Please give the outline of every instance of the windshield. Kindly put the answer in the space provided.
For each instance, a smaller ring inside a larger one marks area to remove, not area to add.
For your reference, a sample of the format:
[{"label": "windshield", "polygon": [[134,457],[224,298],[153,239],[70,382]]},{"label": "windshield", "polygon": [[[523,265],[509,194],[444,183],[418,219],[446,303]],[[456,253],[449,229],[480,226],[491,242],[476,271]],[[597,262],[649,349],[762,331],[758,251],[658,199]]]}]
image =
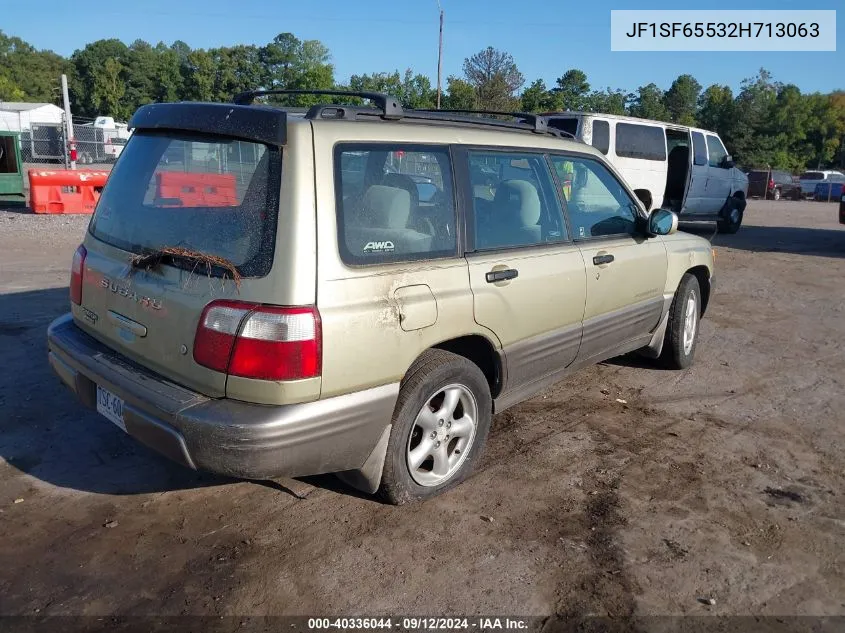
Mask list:
[{"label": "windshield", "polygon": [[103,191],[90,227],[91,234],[96,238],[121,249],[137,254],[147,254],[166,248],[180,248],[224,259],[232,264],[244,276],[263,276],[270,270],[275,239],[281,159],[279,151],[261,144],[220,137],[139,131],[128,142]]}]

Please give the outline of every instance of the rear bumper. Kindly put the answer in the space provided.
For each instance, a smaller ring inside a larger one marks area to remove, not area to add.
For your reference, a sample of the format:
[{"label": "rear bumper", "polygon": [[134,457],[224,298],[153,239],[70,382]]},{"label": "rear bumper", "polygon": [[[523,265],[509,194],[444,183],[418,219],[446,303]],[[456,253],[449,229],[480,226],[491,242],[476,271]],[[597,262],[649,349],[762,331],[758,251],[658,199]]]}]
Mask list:
[{"label": "rear bumper", "polygon": [[124,420],[127,432],[136,439],[171,459],[188,467],[241,478],[262,479],[280,476],[300,476],[360,469],[373,451],[391,420],[398,392],[398,383],[313,402],[281,406],[257,405],[229,399],[211,399],[170,382],[129,360],[92,338],[74,324],[68,313],[54,321],[48,328],[48,357],[53,370],[84,404],[96,409],[96,386],[100,385],[124,400]]}]

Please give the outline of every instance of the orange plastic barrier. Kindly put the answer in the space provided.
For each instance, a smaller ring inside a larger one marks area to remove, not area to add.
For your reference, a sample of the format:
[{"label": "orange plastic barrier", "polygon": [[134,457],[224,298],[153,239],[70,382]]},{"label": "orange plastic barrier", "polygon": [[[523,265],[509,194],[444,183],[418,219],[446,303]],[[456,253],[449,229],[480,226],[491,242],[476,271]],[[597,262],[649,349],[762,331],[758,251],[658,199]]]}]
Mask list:
[{"label": "orange plastic barrier", "polygon": [[236,189],[236,183],[234,174],[224,174],[177,172],[157,172],[156,177],[156,197],[161,201],[158,206],[191,207],[225,207],[238,205]]},{"label": "orange plastic barrier", "polygon": [[70,170],[53,170],[49,171],[30,169],[28,175],[30,190],[30,207],[35,214],[92,214],[100,197],[100,193],[110,173],[106,171]]}]

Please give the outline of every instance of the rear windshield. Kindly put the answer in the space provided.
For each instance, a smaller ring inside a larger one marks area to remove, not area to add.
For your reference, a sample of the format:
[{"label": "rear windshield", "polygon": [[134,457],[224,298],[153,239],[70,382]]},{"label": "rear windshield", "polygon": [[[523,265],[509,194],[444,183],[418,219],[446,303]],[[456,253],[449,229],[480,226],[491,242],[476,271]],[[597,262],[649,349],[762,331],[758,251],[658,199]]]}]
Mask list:
[{"label": "rear windshield", "polygon": [[178,247],[225,259],[236,267],[241,275],[254,277],[266,275],[271,267],[275,241],[281,162],[279,150],[261,144],[222,137],[139,131],[132,136],[110,176],[98,204],[89,230],[95,238],[132,253],[147,254],[168,247]]},{"label": "rear windshield", "polygon": [[814,171],[806,172],[800,175],[800,180],[824,180],[825,176],[822,172]]}]

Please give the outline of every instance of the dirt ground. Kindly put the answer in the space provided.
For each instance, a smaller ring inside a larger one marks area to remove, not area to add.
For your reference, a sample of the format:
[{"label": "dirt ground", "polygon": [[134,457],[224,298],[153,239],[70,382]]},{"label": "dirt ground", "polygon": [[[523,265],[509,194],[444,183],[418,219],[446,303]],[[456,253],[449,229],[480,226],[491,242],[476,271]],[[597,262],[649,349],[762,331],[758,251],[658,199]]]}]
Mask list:
[{"label": "dirt ground", "polygon": [[[330,476],[262,483],[234,481],[190,472],[148,451],[98,415],[81,407],[47,368],[44,328],[67,307],[68,265],[88,218],[0,213],[0,615],[409,615],[499,614],[700,615],[845,615],[845,227],[836,224],[836,204],[752,201],[739,235],[716,237],[716,285],[692,370],[662,372],[637,357],[620,358],[586,370],[497,417],[480,469],[462,487],[426,503],[395,508],[355,494]],[[694,230],[710,238],[712,224]]]}]

